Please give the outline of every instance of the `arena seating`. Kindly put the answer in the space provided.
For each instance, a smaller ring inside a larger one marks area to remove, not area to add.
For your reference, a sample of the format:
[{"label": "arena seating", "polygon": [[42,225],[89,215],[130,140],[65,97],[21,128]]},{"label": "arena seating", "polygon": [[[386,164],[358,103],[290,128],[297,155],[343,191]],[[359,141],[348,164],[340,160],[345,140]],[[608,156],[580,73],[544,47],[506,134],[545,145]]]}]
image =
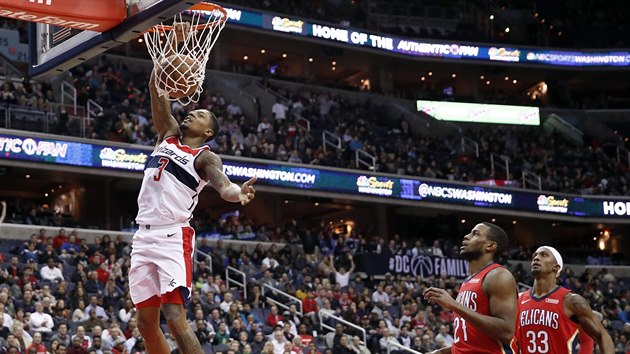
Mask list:
[{"label": "arena seating", "polygon": [[[420,301],[419,293],[427,286],[443,286],[455,295],[459,285],[446,279],[432,276],[415,282],[407,277],[361,277],[358,271],[350,278],[353,292],[338,285],[326,254],[334,255],[339,268],[351,253],[357,261],[375,251],[378,240],[356,243],[362,246],[351,250],[339,241],[332,249],[325,237],[312,240],[293,238],[297,245],[317,245],[315,254],[305,254],[302,247],[277,247],[255,241],[241,244],[249,247],[238,248],[219,242],[200,241],[199,249],[212,256],[212,264],[198,264],[194,273],[195,285],[192,301],[188,309],[191,322],[207,353],[225,352],[234,344],[235,353],[243,353],[247,344],[257,354],[262,348],[261,340],[267,342],[277,320],[287,324],[283,341],[292,340],[298,333],[302,341],[291,350],[298,352],[308,350],[308,342],[314,341],[313,353],[339,352],[338,336],[329,331],[346,322],[359,323],[368,331],[365,346],[348,348],[358,354],[385,353],[387,348],[379,342],[387,330],[400,342],[422,352],[433,349],[445,339],[449,340],[449,313],[436,306],[429,306]],[[106,236],[82,243],[80,233],[70,232],[77,237],[74,246],[64,234],[40,238],[36,233],[28,240],[15,240],[4,236],[0,248],[0,313],[4,313],[4,325],[13,320],[10,333],[21,333],[15,323],[22,323],[25,331],[20,342],[22,348],[30,347],[36,332],[35,324],[27,320],[37,301],[46,305],[44,312],[52,315],[54,326],[52,332],[43,332],[43,345],[52,353],[51,345],[59,339],[59,323],[68,322],[68,337],[87,329],[84,347],[91,346],[87,337],[101,336],[103,352],[119,353],[118,342],[131,353],[142,353],[142,343],[132,334],[135,314],[128,305],[128,285],[125,280],[129,265],[129,246],[122,238],[110,239]],[[569,265],[561,278],[563,284],[587,298],[594,310],[603,314],[603,323],[613,336],[618,353],[628,353],[630,346],[626,340],[630,327],[628,316],[630,305],[629,279],[618,279],[606,270],[576,274]],[[532,250],[514,249],[508,262],[519,282],[531,284],[531,278],[518,260]],[[400,248],[403,242],[391,242],[379,250],[385,254],[433,254],[433,247],[418,247]],[[232,265],[245,272],[247,283],[247,299],[242,288],[227,285],[224,270]],[[94,308],[109,319],[103,321],[89,318],[82,303],[89,304],[91,295],[96,295]],[[389,298],[386,304],[375,304],[371,293],[382,285]],[[63,269],[63,279],[44,280],[51,272],[47,259]],[[352,336],[361,334],[354,326],[340,326],[338,332]],[[300,314],[300,306],[293,299],[280,295],[280,291],[301,300],[305,310]],[[50,253],[45,251],[45,244],[62,244]],[[453,248],[446,243],[442,248],[445,256],[449,256]],[[0,353],[7,348],[6,340],[0,335]],[[124,338],[115,339],[118,326],[124,334]],[[80,251],[57,253],[58,249],[69,250],[76,247]],[[244,319],[244,330],[233,320]],[[323,309],[321,320],[325,328],[320,327],[320,317],[314,314]],[[294,231],[301,235],[305,235],[299,224]],[[227,332],[223,332],[221,322],[227,323]],[[248,334],[239,341],[242,330]],[[296,305],[296,313],[290,310],[292,304]],[[307,246],[306,251],[311,252],[314,248]],[[271,234],[259,237],[274,238]],[[67,298],[64,305],[58,301]]]}]

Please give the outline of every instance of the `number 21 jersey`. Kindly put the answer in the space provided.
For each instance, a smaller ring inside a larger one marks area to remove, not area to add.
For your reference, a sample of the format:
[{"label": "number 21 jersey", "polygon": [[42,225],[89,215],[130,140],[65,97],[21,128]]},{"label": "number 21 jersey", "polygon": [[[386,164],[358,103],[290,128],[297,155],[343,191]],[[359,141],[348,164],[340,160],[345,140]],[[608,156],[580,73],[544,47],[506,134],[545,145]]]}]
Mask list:
[{"label": "number 21 jersey", "polygon": [[199,194],[207,183],[197,173],[195,167],[195,159],[205,150],[209,150],[208,146],[194,149],[180,143],[179,136],[170,136],[162,141],[150,156],[145,167],[143,180],[138,199],[138,214],[135,221],[141,225],[161,226],[166,225],[183,224],[190,220],[198,199]]},{"label": "number 21 jersey", "polygon": [[[464,318],[455,313],[453,325],[454,333],[454,342],[451,348],[452,354],[502,354],[512,353],[510,346],[503,346],[501,342],[490,337],[490,336],[468,324]],[[491,271],[501,266],[495,263],[491,263],[475,274],[471,276],[463,283],[457,296],[456,301],[462,305],[480,314],[491,316],[489,300],[482,287],[485,276]]]},{"label": "number 21 jersey", "polygon": [[571,290],[559,286],[550,293],[540,298],[535,297],[530,290],[523,292],[518,298],[518,313],[515,338],[520,354],[578,354],[578,325],[567,317],[564,308],[564,298]]}]

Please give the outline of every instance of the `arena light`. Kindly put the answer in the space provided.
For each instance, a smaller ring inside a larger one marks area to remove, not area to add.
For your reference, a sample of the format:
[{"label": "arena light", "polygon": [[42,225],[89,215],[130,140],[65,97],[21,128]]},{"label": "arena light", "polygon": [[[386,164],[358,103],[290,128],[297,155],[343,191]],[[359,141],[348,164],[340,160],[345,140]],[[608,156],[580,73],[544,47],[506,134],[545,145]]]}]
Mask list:
[{"label": "arena light", "polygon": [[457,76],[454,72],[451,76],[452,78],[456,78]]},{"label": "arena light", "polygon": [[266,52],[266,50],[265,49],[261,49],[260,53],[261,51],[261,54],[265,54]]}]

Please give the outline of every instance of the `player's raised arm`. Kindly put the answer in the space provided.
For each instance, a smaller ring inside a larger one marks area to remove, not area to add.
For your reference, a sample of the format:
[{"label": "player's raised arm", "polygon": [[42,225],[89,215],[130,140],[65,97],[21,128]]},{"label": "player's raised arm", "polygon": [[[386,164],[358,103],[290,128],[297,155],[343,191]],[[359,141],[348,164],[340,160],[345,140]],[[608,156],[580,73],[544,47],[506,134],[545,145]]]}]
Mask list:
[{"label": "player's raised arm", "polygon": [[242,206],[248,204],[255,196],[255,190],[252,186],[258,179],[254,176],[240,186],[230,181],[223,171],[223,166],[220,157],[214,153],[208,151],[203,153],[196,161],[196,165],[201,177],[209,183],[220,195],[225,200],[231,202],[240,202]]},{"label": "player's raised arm", "polygon": [[614,354],[615,351],[612,339],[591,309],[587,301],[580,295],[571,293],[566,295],[564,302],[567,316],[570,318],[575,317],[581,328],[598,343],[601,353],[606,354]]},{"label": "player's raised arm", "polygon": [[[151,105],[153,120],[155,126],[158,134],[158,144],[166,137],[175,135],[180,137],[181,133],[177,122],[171,113],[170,101],[165,97],[159,95],[156,85],[156,70],[154,69],[151,74],[149,85],[151,100]],[[165,56],[166,58],[170,57],[179,42],[183,41],[188,31],[190,31],[190,23],[175,23],[173,33],[169,33],[169,40],[171,43],[170,49]]]},{"label": "player's raised arm", "polygon": [[171,113],[170,101],[165,97],[159,95],[155,83],[155,71],[153,69],[149,83],[149,88],[151,99],[152,120],[158,134],[157,144],[161,143],[167,136],[180,136],[181,133],[177,122]]},{"label": "player's raised arm", "polygon": [[437,303],[447,309],[452,310],[467,321],[473,326],[494,339],[499,341],[505,345],[509,345],[512,340],[514,334],[517,309],[517,303],[516,298],[517,292],[516,283],[511,273],[507,269],[497,268],[488,274],[484,281],[483,288],[489,299],[490,315],[483,315],[455,301],[449,293],[442,289],[436,288],[430,288],[425,291],[424,298],[432,303]]}]

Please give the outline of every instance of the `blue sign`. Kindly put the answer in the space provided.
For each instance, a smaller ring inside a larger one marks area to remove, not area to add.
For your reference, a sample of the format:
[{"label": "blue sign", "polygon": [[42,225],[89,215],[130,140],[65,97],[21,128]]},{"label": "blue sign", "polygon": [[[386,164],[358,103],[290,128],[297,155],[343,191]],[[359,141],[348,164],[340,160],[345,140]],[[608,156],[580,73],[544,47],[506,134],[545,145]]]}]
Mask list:
[{"label": "blue sign", "polygon": [[[238,159],[228,156],[222,156],[224,173],[233,181],[245,181],[254,176],[258,177],[258,184],[297,190],[307,190],[386,199],[405,200],[418,205],[464,206],[488,209],[497,209],[548,215],[569,216],[580,218],[613,218],[626,221],[630,215],[630,199],[556,194],[537,191],[511,189],[412,177],[403,177],[359,171],[325,168],[308,165],[283,164],[278,162],[252,159]],[[142,172],[153,148],[149,147],[115,144],[67,141],[38,134],[37,137],[5,133],[0,130],[0,160],[14,160],[122,171]]]}]

